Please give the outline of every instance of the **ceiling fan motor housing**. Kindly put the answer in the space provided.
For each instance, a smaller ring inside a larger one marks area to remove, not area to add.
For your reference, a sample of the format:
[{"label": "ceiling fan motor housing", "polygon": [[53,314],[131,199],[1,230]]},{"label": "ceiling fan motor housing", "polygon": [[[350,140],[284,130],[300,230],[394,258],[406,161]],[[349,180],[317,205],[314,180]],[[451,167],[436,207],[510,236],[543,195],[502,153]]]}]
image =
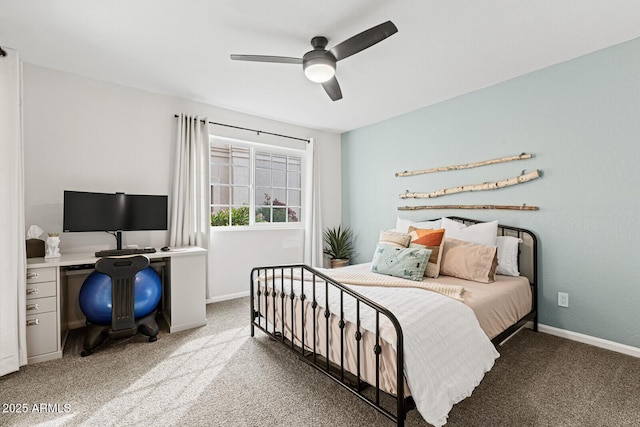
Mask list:
[{"label": "ceiling fan motor housing", "polygon": [[304,73],[310,80],[319,83],[324,82],[332,78],[335,73],[336,67],[336,59],[334,55],[325,49],[328,42],[325,37],[318,36],[311,39],[311,45],[315,48],[303,56],[302,60]]}]

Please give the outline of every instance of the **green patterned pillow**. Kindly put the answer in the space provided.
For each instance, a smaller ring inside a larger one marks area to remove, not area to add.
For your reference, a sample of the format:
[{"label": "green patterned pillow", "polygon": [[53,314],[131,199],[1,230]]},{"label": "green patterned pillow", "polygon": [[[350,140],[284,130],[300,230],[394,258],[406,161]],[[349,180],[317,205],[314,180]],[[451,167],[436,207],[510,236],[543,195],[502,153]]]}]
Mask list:
[{"label": "green patterned pillow", "polygon": [[432,251],[424,247],[400,248],[389,245],[381,244],[377,244],[371,267],[372,272],[418,281],[422,280],[428,261]]}]

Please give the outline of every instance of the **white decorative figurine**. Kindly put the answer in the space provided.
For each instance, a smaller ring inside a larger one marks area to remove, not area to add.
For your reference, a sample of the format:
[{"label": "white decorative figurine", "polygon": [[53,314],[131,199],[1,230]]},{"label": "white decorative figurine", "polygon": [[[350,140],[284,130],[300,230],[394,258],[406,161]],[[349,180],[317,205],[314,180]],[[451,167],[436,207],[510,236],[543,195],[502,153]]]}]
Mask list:
[{"label": "white decorative figurine", "polygon": [[60,238],[58,233],[49,233],[46,242],[46,251],[45,258],[56,258],[61,256],[59,249]]}]

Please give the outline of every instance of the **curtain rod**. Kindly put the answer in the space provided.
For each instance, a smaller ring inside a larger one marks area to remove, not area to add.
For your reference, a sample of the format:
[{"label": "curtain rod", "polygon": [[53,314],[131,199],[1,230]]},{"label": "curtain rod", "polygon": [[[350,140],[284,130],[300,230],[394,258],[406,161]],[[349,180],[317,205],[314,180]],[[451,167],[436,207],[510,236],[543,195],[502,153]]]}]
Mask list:
[{"label": "curtain rod", "polygon": [[[311,141],[308,139],[302,138],[285,135],[248,128],[232,125],[221,123],[209,121],[208,123],[214,125],[227,127],[242,130],[250,131],[255,132],[259,135],[262,134],[260,133],[279,137],[292,139],[302,141],[309,143]],[[180,116],[176,114],[174,117],[177,118]],[[206,121],[200,120],[204,123]]]}]

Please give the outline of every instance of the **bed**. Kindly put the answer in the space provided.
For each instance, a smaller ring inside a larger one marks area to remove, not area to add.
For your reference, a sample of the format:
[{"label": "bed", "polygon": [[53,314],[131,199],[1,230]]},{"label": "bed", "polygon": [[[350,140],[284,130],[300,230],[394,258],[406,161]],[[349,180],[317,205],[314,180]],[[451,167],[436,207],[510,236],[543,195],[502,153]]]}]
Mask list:
[{"label": "bed", "polygon": [[[369,263],[332,270],[315,269],[305,265],[285,265],[254,268],[251,273],[251,336],[258,328],[293,351],[303,360],[385,415],[399,426],[403,426],[407,411],[416,407],[425,420],[436,426],[444,424],[452,406],[470,395],[499,356],[495,347],[530,322],[537,331],[537,240],[534,233],[526,229],[498,224],[497,235],[517,240],[517,276],[497,274],[491,283],[482,283],[444,275],[419,281],[373,273]],[[464,225],[486,224],[481,221],[457,217],[448,218]]]}]

